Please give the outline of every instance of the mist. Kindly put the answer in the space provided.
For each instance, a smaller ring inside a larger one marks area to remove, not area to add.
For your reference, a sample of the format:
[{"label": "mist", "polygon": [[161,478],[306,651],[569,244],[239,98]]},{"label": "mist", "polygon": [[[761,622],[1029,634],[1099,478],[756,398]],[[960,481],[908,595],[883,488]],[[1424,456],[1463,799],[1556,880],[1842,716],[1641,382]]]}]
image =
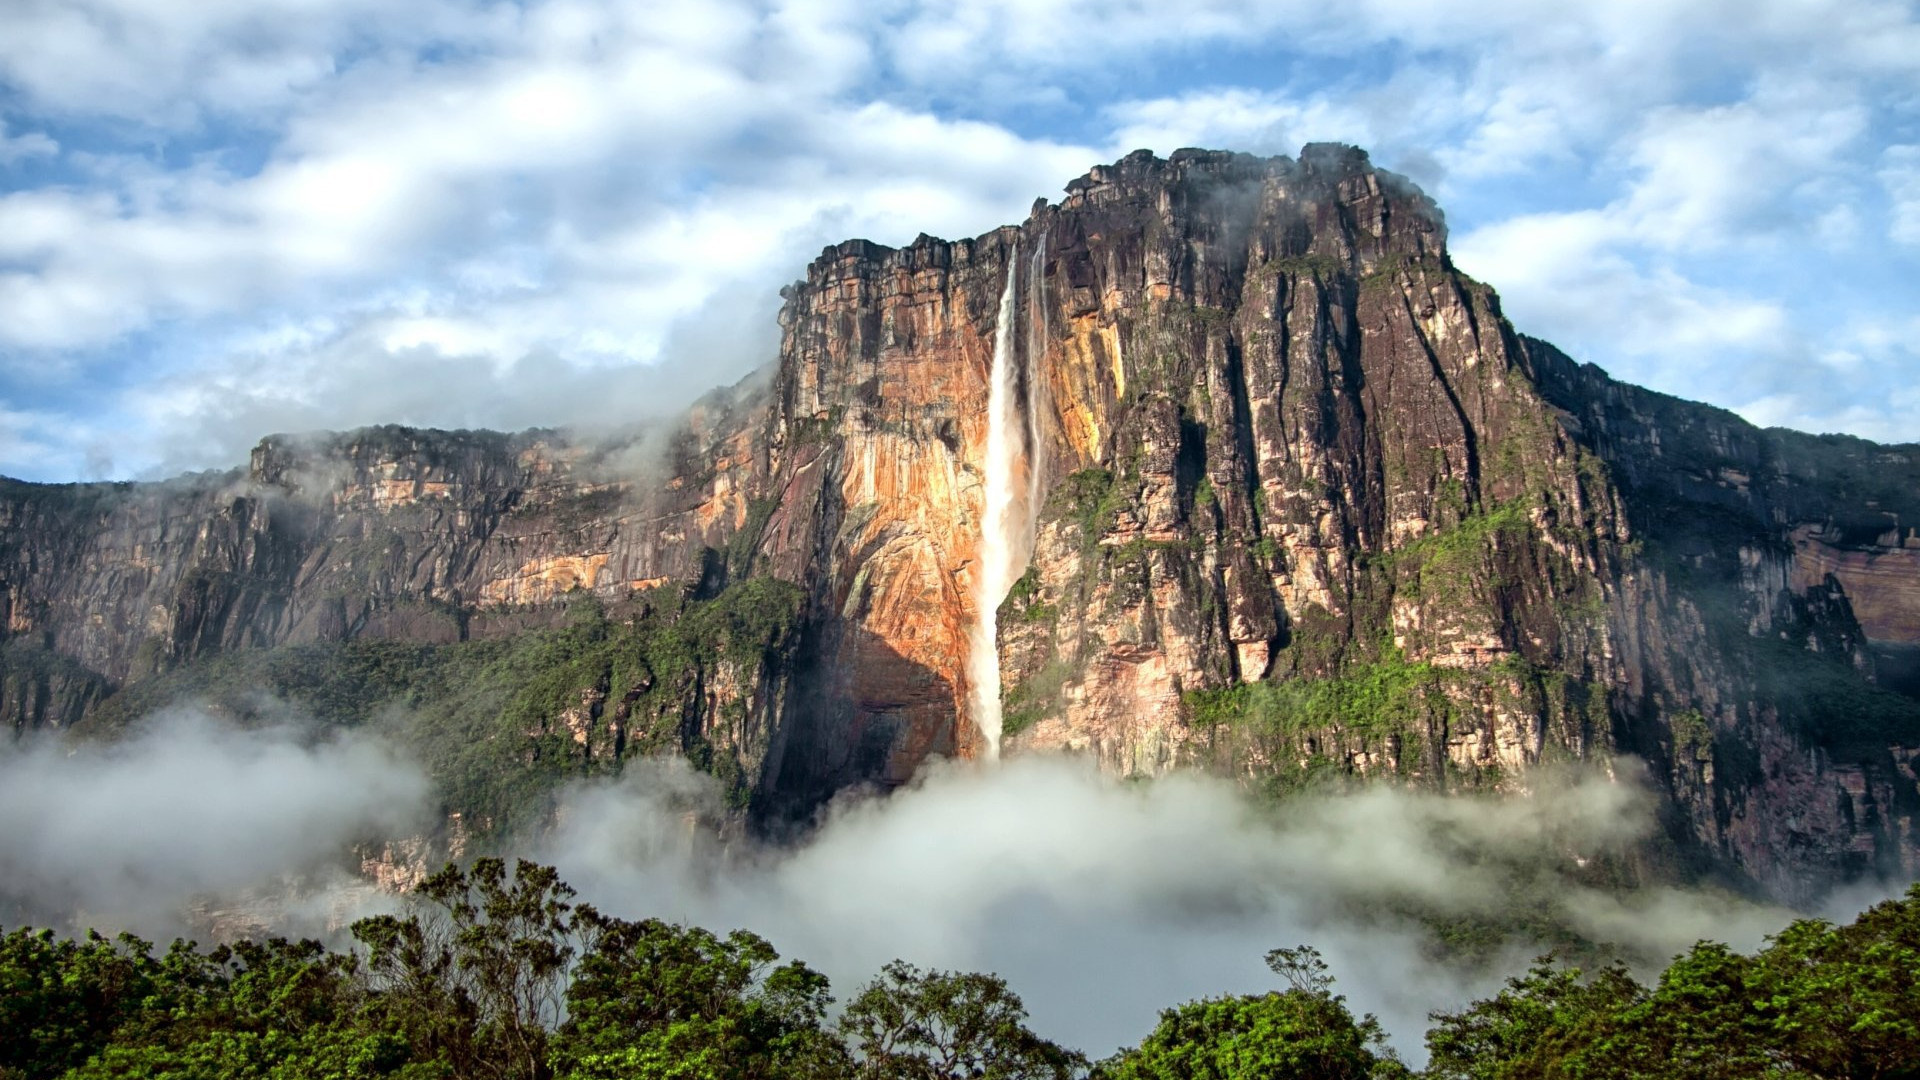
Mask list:
[{"label": "mist", "polygon": [[250,932],[323,933],[360,913],[393,903],[352,872],[351,846],[418,831],[427,809],[428,783],[421,771],[364,735],[313,733],[292,725],[248,731],[220,723],[195,709],[158,713],[122,742],[70,744],[43,739],[0,750],[0,922],[133,931],[148,935],[203,934],[226,927]]},{"label": "mist", "polygon": [[1418,794],[1384,788],[1262,806],[1225,781],[1191,774],[1137,784],[1101,776],[1086,761],[1024,757],[995,768],[946,763],[891,796],[844,801],[805,842],[786,849],[722,842],[699,826],[714,797],[702,778],[673,763],[631,771],[620,783],[577,786],[539,854],[594,903],[616,914],[657,916],[722,929],[747,927],[829,975],[843,999],[893,957],[926,966],[998,972],[1023,996],[1039,1032],[1098,1056],[1136,1042],[1152,1028],[1159,1010],[1193,998],[1277,989],[1261,958],[1272,948],[1307,943],[1321,949],[1354,1008],[1379,1014],[1403,1054],[1418,1059],[1428,1012],[1487,995],[1546,946],[1518,939],[1485,964],[1463,965],[1436,957],[1429,926],[1406,914],[1504,919],[1548,896],[1555,918],[1591,940],[1613,942],[1648,974],[1702,937],[1753,949],[1793,913],[1716,894],[1657,887],[1629,893],[1527,877],[1527,868],[1554,861],[1570,866],[1643,837],[1653,827],[1651,795],[1631,778],[1591,773],[1540,774],[1534,797],[1498,799]]},{"label": "mist", "polygon": [[[1001,974],[1023,998],[1040,1033],[1100,1057],[1149,1033],[1160,1010],[1190,999],[1278,988],[1262,957],[1270,949],[1306,943],[1321,949],[1355,1011],[1379,1014],[1403,1056],[1418,1062],[1428,1014],[1486,996],[1550,945],[1548,933],[1511,932],[1465,959],[1436,948],[1438,927],[1555,927],[1592,951],[1626,958],[1644,978],[1703,937],[1751,950],[1795,913],[1719,893],[1668,887],[1617,888],[1586,870],[1616,862],[1654,831],[1654,795],[1627,759],[1604,771],[1536,770],[1529,796],[1436,795],[1384,786],[1263,803],[1226,780],[1184,772],[1144,783],[1103,776],[1086,759],[1025,756],[995,766],[937,761],[911,785],[888,794],[850,793],[835,801],[801,840],[779,845],[744,839],[713,782],[677,759],[630,762],[620,779],[570,784],[539,834],[509,839],[503,851],[553,864],[584,900],[614,914],[754,931],[830,976],[843,1001],[888,961]],[[362,733],[319,733],[294,725],[242,731],[187,709],[154,716],[129,738],[113,744],[31,744],[0,755],[0,923],[208,936],[307,934],[342,940],[351,919],[400,903],[367,881],[351,852],[433,833],[430,786],[420,769]]]}]

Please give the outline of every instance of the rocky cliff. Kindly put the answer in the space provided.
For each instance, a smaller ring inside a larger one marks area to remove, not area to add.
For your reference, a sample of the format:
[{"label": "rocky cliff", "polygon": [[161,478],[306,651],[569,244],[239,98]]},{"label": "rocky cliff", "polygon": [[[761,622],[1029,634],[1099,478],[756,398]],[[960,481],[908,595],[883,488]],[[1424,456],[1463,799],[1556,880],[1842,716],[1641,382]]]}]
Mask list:
[{"label": "rocky cliff", "polygon": [[[784,295],[781,354],[768,379],[713,397],[676,430],[623,447],[574,445],[561,435],[373,431],[262,443],[247,471],[156,485],[0,486],[0,620],[7,632],[0,706],[16,728],[91,726],[208,685],[192,673],[297,649],[365,659],[397,641],[419,647],[422,665],[481,665],[502,689],[467,709],[502,716],[555,775],[674,747],[725,773],[761,821],[791,819],[847,785],[904,782],[928,756],[989,752],[970,705],[969,640],[979,626],[987,480],[1013,493],[1005,538],[1025,568],[994,613],[1007,753],[1077,750],[1126,775],[1204,766],[1279,791],[1351,776],[1456,789],[1523,787],[1542,763],[1638,756],[1652,767],[1679,869],[1726,873],[1799,901],[1859,873],[1920,874],[1920,703],[1908,696],[1920,630],[1920,450],[1752,428],[1729,414],[1617,383],[1510,329],[1491,290],[1453,269],[1440,213],[1423,194],[1348,147],[1309,146],[1297,160],[1194,151],[1100,166],[1016,226],[954,243],[922,237],[900,250],[855,240],[826,251]],[[533,697],[506,687],[520,641],[564,659]],[[995,422],[986,406],[997,367],[1021,405]],[[438,708],[413,676],[396,677],[424,716]]]}]

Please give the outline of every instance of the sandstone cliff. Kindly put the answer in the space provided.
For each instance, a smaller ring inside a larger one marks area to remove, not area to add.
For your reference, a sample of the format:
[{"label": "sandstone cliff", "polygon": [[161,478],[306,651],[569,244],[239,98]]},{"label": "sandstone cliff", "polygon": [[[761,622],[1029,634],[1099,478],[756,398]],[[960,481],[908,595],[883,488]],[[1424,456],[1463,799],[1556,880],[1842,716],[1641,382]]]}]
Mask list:
[{"label": "sandstone cliff", "polygon": [[[558,435],[373,431],[262,444],[247,471],[153,485],[0,486],[0,621],[7,633],[0,707],[16,727],[86,725],[183,691],[214,656],[397,641],[450,650],[568,632],[566,678],[513,714],[561,773],[672,747],[725,766],[761,821],[793,818],[849,784],[903,782],[930,755],[981,753],[987,746],[969,716],[968,633],[977,623],[990,375],[1007,364],[1018,384],[1022,575],[997,611],[1008,752],[1073,749],[1129,775],[1200,765],[1281,790],[1348,776],[1452,788],[1524,787],[1541,763],[1637,756],[1651,764],[1681,865],[1742,876],[1783,897],[1806,900],[1849,875],[1920,873],[1920,704],[1907,695],[1920,638],[1920,450],[1754,429],[1727,413],[1619,384],[1510,329],[1491,290],[1452,268],[1440,212],[1414,188],[1347,147],[1309,146],[1297,160],[1194,151],[1097,167],[1019,225],[955,243],[922,237],[900,250],[855,240],[826,251],[785,294],[781,354],[768,383],[718,396],[658,440],[622,449],[577,445]],[[790,619],[743,623],[743,591],[768,578],[796,585]],[[560,629],[583,597],[594,598],[598,630]]]}]

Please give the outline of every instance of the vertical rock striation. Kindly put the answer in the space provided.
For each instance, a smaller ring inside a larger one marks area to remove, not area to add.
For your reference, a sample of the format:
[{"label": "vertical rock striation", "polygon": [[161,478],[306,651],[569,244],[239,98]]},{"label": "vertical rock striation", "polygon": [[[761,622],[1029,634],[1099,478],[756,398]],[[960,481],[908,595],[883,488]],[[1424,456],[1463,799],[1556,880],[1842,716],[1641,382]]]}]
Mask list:
[{"label": "vertical rock striation", "polygon": [[[854,240],[826,250],[783,295],[781,355],[767,385],[715,397],[640,458],[538,432],[515,436],[378,429],[308,441],[268,439],[245,472],[140,486],[0,486],[0,710],[17,728],[73,725],[140,678],[225,651],[372,637],[430,641],[510,635],[549,621],[568,596],[596,595],[614,617],[768,575],[800,586],[799,632],[753,663],[688,683],[694,726],[745,747],[762,818],[792,818],[848,785],[904,783],[930,755],[988,755],[1001,735],[969,696],[996,699],[1009,752],[1071,750],[1129,776],[1197,765],[1278,789],[1343,775],[1454,789],[1526,787],[1551,762],[1644,758],[1663,796],[1671,857],[1800,900],[1854,874],[1920,872],[1920,702],[1920,450],[1755,429],[1727,413],[1625,386],[1511,330],[1492,291],[1451,266],[1440,212],[1421,192],[1346,146],[1311,145],[1296,160],[1191,150],[1097,167],[1019,225],[954,243],[923,236],[899,250]],[[566,730],[591,731],[623,690],[586,686]]]}]

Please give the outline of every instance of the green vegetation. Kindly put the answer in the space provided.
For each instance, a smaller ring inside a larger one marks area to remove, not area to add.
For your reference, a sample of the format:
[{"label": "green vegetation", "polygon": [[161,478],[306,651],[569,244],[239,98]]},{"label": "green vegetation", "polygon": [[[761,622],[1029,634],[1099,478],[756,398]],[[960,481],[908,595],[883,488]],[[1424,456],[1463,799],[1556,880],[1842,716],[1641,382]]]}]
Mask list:
[{"label": "green vegetation", "polygon": [[1419,260],[1410,260],[1398,253],[1385,256],[1367,273],[1359,278],[1359,288],[1362,295],[1384,295],[1400,292],[1400,279],[1403,274],[1423,268]]},{"label": "green vegetation", "polygon": [[1331,278],[1346,271],[1346,262],[1332,256],[1316,254],[1306,254],[1276,258],[1254,269],[1249,275],[1250,282],[1281,274],[1314,276],[1324,278]]},{"label": "green vegetation", "polygon": [[1661,1078],[1776,1077],[1912,1077],[1920,1073],[1920,996],[1913,993],[1913,973],[1920,968],[1920,885],[1899,900],[1881,903],[1844,928],[1818,920],[1796,921],[1756,955],[1745,956],[1713,942],[1702,942],[1670,965],[1652,987],[1643,986],[1617,965],[1589,974],[1543,961],[1495,996],[1452,1014],[1436,1014],[1426,1040],[1432,1056],[1427,1076],[1448,1080],[1516,1080],[1536,1077]]},{"label": "green vegetation", "polygon": [[1384,660],[1352,666],[1346,674],[1331,678],[1257,682],[1188,693],[1183,700],[1195,725],[1251,727],[1268,734],[1290,735],[1308,731],[1338,729],[1367,735],[1411,729],[1433,715],[1444,715],[1452,707],[1443,690],[1443,680],[1453,673],[1429,663],[1411,663],[1390,647]]},{"label": "green vegetation", "polygon": [[15,732],[44,725],[69,726],[81,719],[87,709],[109,694],[109,681],[73,659],[52,651],[39,641],[24,637],[0,641],[0,729],[12,728]]},{"label": "green vegetation", "polygon": [[[1408,568],[1402,579],[1418,596],[1439,598],[1457,595],[1475,581],[1487,579],[1490,553],[1523,542],[1532,529],[1532,499],[1515,499],[1466,516],[1454,526],[1420,537],[1390,554],[1392,565]],[[1507,583],[1496,580],[1495,585]]]},{"label": "green vegetation", "polygon": [[1080,525],[1085,544],[1092,546],[1109,529],[1126,502],[1125,493],[1120,490],[1113,473],[1107,469],[1098,467],[1076,471],[1059,484],[1049,499],[1069,517]]},{"label": "green vegetation", "polygon": [[838,430],[844,418],[845,405],[835,405],[823,416],[814,417],[810,416],[796,417],[791,420],[788,436],[792,446],[822,445],[829,442]]},{"label": "green vegetation", "polygon": [[1714,740],[1712,727],[1703,714],[1697,709],[1687,709],[1673,716],[1670,721],[1673,757],[1678,761],[1711,761]]},{"label": "green vegetation", "polygon": [[995,976],[926,971],[896,961],[856,995],[836,1023],[828,1024],[829,980],[796,960],[783,964],[769,942],[743,929],[722,937],[698,928],[612,918],[580,903],[550,867],[480,858],[467,871],[450,866],[419,885],[404,913],[363,919],[351,927],[358,949],[334,953],[316,942],[246,941],[204,952],[180,941],[160,955],[138,938],[62,940],[46,931],[17,930],[0,937],[0,1076],[8,1080],[175,1078],[182,1080],[337,1080],[384,1077],[406,1080],[723,1080],[962,1080],[1062,1080],[1083,1070],[1084,1059],[1030,1032],[1020,998]]},{"label": "green vegetation", "polygon": [[749,499],[747,506],[747,519],[743,527],[734,533],[728,540],[727,563],[730,576],[735,580],[748,579],[754,570],[753,564],[768,523],[778,506],[778,498]]},{"label": "green vegetation", "polygon": [[1125,1050],[1094,1070],[1097,1080],[1235,1080],[1242,1078],[1311,1078],[1315,1080],[1380,1080],[1411,1075],[1386,1046],[1383,1028],[1371,1014],[1356,1021],[1340,996],[1331,992],[1332,981],[1316,950],[1304,946],[1270,952],[1268,965],[1292,984],[1288,991],[1196,1001],[1162,1012],[1158,1027],[1136,1048]]},{"label": "green vegetation", "polygon": [[[761,576],[736,583],[708,601],[690,601],[668,591],[638,616],[612,620],[598,600],[583,594],[571,604],[566,625],[494,639],[433,645],[371,640],[230,651],[135,684],[103,703],[87,723],[106,734],[170,703],[197,702],[246,723],[283,721],[286,707],[328,726],[385,726],[423,761],[444,805],[482,833],[498,833],[542,813],[552,791],[568,776],[618,767],[620,757],[676,749],[724,782],[737,806],[749,795],[752,779],[734,753],[717,749],[695,729],[705,686],[723,664],[753,670],[791,639],[804,597],[797,585]],[[596,750],[589,760],[562,719],[595,720]],[[623,723],[624,746],[607,745],[603,731],[616,712]]]},{"label": "green vegetation", "polygon": [[1702,941],[1647,986],[1616,963],[1588,972],[1544,958],[1493,996],[1431,1017],[1428,1069],[1414,1074],[1387,1049],[1379,1021],[1350,1012],[1317,951],[1307,946],[1273,950],[1266,959],[1286,988],[1171,1007],[1138,1045],[1095,1064],[1031,1031],[1021,998],[997,975],[924,970],[897,960],[858,990],[835,1021],[829,979],[745,929],[721,936],[696,927],[609,917],[582,903],[548,866],[483,859],[428,877],[401,912],[354,923],[352,951],[278,939],[201,950],[179,941],[162,953],[135,937],[67,939],[24,928],[0,935],[0,1076],[8,1080],[97,1080],[154,1077],[200,1080],[447,1080],[1069,1080],[1368,1080],[1420,1076],[1438,1080],[1824,1078],[1920,1076],[1920,884],[1844,926],[1802,919],[1751,956]]},{"label": "green vegetation", "polygon": [[1572,674],[1510,655],[1490,665],[1462,667],[1412,660],[1386,635],[1352,641],[1350,647],[1336,652],[1325,643],[1344,640],[1336,631],[1316,630],[1302,620],[1283,658],[1293,661],[1259,681],[1185,692],[1181,697],[1184,717],[1199,733],[1211,768],[1248,776],[1266,796],[1280,800],[1306,790],[1343,786],[1375,773],[1440,782],[1455,790],[1499,787],[1499,770],[1486,764],[1460,765],[1441,752],[1436,740],[1482,722],[1490,711],[1540,718],[1554,734],[1541,752],[1550,761],[1570,758],[1568,747],[1609,729],[1607,688]]},{"label": "green vegetation", "polygon": [[[843,1073],[848,1063],[845,1049],[823,1025],[830,998],[828,980],[796,960],[775,967],[779,955],[767,941],[747,931],[735,931],[723,938],[699,928],[681,927],[651,919],[632,922],[586,916],[593,939],[565,992],[569,1017],[550,1041],[549,1057],[553,1075],[588,1080],[659,1076],[708,1077],[831,1076]],[[536,1057],[525,1075],[538,1075],[540,1064]]]},{"label": "green vegetation", "polygon": [[1077,665],[1065,658],[1054,657],[1031,677],[1006,690],[1003,705],[1003,736],[1011,736],[1027,729],[1058,707],[1062,690],[1078,674]]},{"label": "green vegetation", "polygon": [[626,496],[621,487],[614,485],[567,491],[557,496],[551,505],[549,512],[554,523],[560,530],[571,531],[587,528],[617,515]]},{"label": "green vegetation", "polygon": [[1026,1027],[1024,1003],[999,977],[989,974],[924,971],[901,961],[893,961],[849,1005],[838,1024],[850,1066],[836,1075],[872,1080],[899,1078],[1006,1078],[1010,1080],[1063,1080],[1084,1070],[1085,1057],[1039,1037]]},{"label": "green vegetation", "polygon": [[1031,623],[1052,623],[1058,619],[1058,606],[1044,602],[1039,597],[1038,566],[1030,566],[1010,589],[1007,598],[1003,601],[999,614],[1002,621],[1019,621]]}]

